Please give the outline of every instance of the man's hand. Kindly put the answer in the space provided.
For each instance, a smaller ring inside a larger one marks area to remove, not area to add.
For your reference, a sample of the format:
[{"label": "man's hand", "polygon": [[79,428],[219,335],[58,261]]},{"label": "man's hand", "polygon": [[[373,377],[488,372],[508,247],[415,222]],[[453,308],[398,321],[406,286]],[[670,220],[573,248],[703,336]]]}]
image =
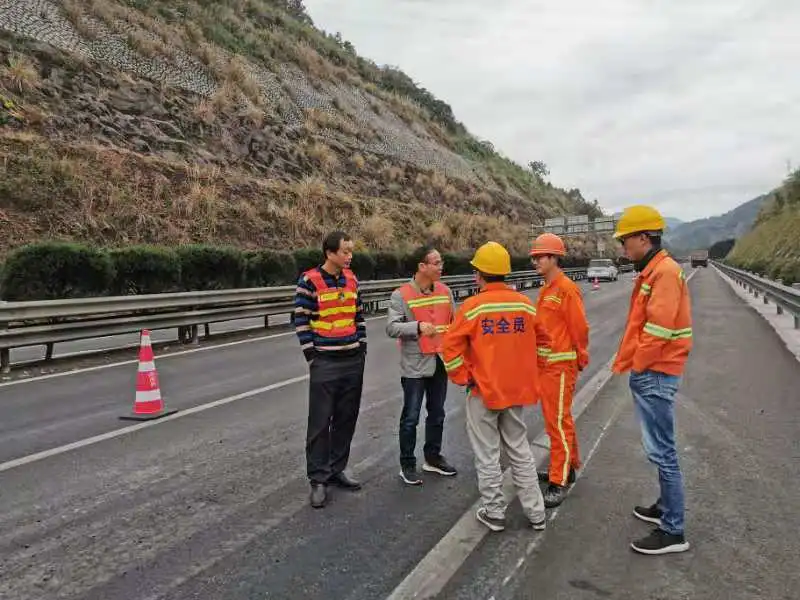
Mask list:
[{"label": "man's hand", "polygon": [[432,324],[428,322],[419,322],[419,330],[421,335],[427,337],[432,337],[437,334],[436,327]]}]

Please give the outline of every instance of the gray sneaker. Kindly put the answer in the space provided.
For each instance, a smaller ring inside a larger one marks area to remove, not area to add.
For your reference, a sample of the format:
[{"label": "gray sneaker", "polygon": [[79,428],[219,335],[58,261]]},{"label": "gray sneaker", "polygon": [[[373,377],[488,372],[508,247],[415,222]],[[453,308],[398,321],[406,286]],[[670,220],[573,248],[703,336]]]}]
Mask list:
[{"label": "gray sneaker", "polygon": [[505,530],[506,518],[495,518],[488,515],[486,508],[479,508],[476,514],[477,520],[493,531],[498,532]]},{"label": "gray sneaker", "polygon": [[410,485],[422,485],[423,481],[415,467],[406,466],[401,469],[399,475],[405,484]]}]

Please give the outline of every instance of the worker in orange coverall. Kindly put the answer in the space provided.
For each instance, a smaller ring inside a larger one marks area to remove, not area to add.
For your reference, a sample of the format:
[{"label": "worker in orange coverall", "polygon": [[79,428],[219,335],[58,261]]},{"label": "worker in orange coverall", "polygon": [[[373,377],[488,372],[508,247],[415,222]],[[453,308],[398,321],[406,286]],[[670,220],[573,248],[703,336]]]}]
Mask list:
[{"label": "worker in orange coverall", "polygon": [[571,408],[578,373],[588,365],[589,328],[579,287],[562,272],[558,260],[566,254],[564,242],[556,235],[546,232],[535,239],[530,254],[538,272],[546,279],[537,300],[537,314],[551,340],[550,346],[536,349],[540,356],[546,359],[546,364],[541,380],[543,417],[550,442],[550,461],[549,472],[539,472],[539,481],[550,482],[544,494],[545,507],[552,508],[562,503],[568,488],[576,480],[576,471],[580,466],[579,448]]}]

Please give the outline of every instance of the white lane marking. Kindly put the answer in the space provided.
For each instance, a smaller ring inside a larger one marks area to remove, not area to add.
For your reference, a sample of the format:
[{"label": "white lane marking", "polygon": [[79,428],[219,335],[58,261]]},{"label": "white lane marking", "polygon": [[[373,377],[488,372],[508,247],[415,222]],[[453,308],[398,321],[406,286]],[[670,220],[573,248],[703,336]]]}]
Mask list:
[{"label": "white lane marking", "polygon": [[[174,357],[212,350],[225,348],[243,344],[259,342],[287,336],[296,335],[295,330],[290,331],[223,343],[217,344],[211,344],[192,349],[176,351],[155,356],[158,361]],[[139,358],[82,368],[0,383],[0,388],[15,385],[45,380],[60,377],[79,374],[122,366],[137,364]],[[89,353],[94,353],[99,356],[107,352],[136,347],[137,346],[119,348],[105,349],[94,351],[85,351]],[[386,316],[365,317],[365,321],[370,321],[381,318]],[[67,355],[61,355],[60,358]]]},{"label": "white lane marking", "polygon": [[211,409],[223,405],[285,387],[308,379],[310,375],[306,374],[234,395],[223,398],[201,405],[181,410],[176,413],[159,419],[143,422],[47,450],[2,463],[0,463],[0,472],[2,472],[81,448],[174,420]]},{"label": "white lane marking", "polygon": [[[480,506],[480,498],[459,518],[456,523],[400,583],[386,599],[391,600],[433,598],[440,592],[489,531],[474,518],[475,513]],[[573,403],[573,414],[576,421],[612,376],[611,369],[615,356],[583,386],[575,396]],[[506,469],[503,475],[503,491],[506,498],[512,498],[514,493],[510,470]],[[543,430],[530,445],[535,446],[549,447],[549,438]]]},{"label": "white lane marking", "polygon": [[[451,529],[429,552],[394,590],[386,599],[391,600],[433,598],[440,592],[489,531],[475,520],[474,515],[480,504],[479,500],[465,512]],[[590,379],[575,396],[573,403],[573,415],[576,420],[596,397],[612,376],[611,370],[615,354],[603,368]],[[503,490],[507,498],[513,497],[513,485],[509,471],[505,470]],[[534,447],[549,448],[549,437],[543,431],[531,444]],[[529,545],[528,555],[537,547],[539,537]],[[694,276],[697,270],[693,270],[687,277],[687,282]],[[596,450],[599,440],[590,452],[590,457]],[[557,507],[551,514],[551,518],[559,513]],[[603,436],[611,422],[609,421],[603,431]]]}]

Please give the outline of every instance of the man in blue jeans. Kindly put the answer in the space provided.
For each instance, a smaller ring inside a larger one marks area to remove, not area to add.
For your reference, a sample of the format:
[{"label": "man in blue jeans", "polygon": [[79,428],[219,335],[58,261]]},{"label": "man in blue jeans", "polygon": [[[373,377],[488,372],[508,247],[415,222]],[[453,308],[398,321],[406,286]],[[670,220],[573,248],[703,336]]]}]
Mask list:
[{"label": "man in blue jeans", "polygon": [[692,323],[689,290],[683,270],[661,247],[661,236],[665,227],[664,218],[650,206],[634,206],[625,210],[618,222],[614,237],[620,241],[639,274],[634,285],[627,323],[613,367],[615,374],[630,371],[630,386],[642,432],[642,443],[648,459],[658,467],[660,495],[658,500],[650,507],[634,506],[634,516],[658,526],[651,534],[630,544],[633,550],[643,554],[655,555],[686,551],[689,547],[684,531],[684,489],[675,440],[674,402],[686,361],[692,347]]},{"label": "man in blue jeans", "polygon": [[454,300],[450,289],[440,281],[443,268],[441,254],[431,246],[423,246],[414,253],[415,274],[411,280],[393,292],[388,310],[386,329],[387,335],[400,340],[401,364],[401,382],[404,394],[404,401],[399,428],[400,460],[401,466],[400,477],[407,485],[419,485],[423,483],[416,468],[416,434],[424,397],[427,411],[426,421],[423,470],[445,476],[454,476],[457,470],[447,463],[441,453],[445,413],[444,407],[448,384],[448,379],[441,357],[442,335],[446,332],[455,312]]}]

